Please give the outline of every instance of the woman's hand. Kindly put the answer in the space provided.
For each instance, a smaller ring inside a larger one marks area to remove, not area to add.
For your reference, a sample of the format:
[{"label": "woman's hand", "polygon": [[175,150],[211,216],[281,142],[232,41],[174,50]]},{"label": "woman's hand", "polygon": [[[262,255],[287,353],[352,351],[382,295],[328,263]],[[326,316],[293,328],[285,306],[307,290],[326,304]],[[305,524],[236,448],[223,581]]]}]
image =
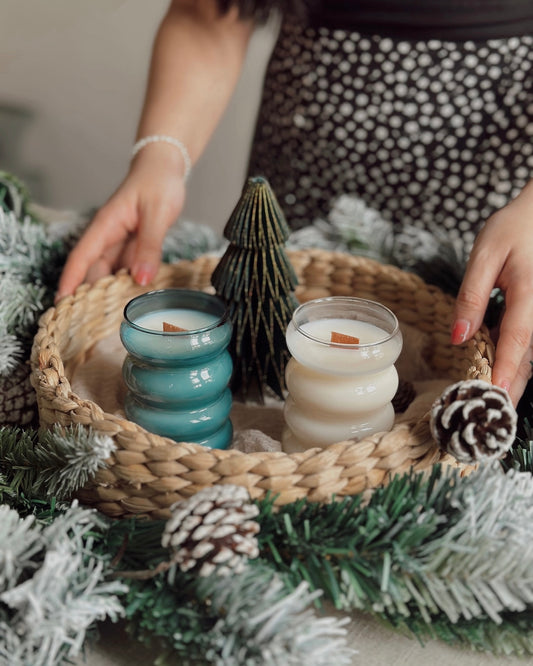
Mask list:
[{"label": "woman's hand", "polygon": [[533,333],[533,181],[530,181],[517,198],[490,217],[475,242],[457,299],[452,335],[452,343],[459,344],[470,338],[481,326],[492,289],[499,287],[505,294],[505,311],[500,324],[492,377],[493,383],[509,391],[513,404],[517,404],[531,375],[533,355],[532,337]]},{"label": "woman's hand", "polygon": [[[252,20],[241,20],[236,6],[221,14],[216,0],[172,0],[155,36],[145,99],[137,134],[138,138],[162,134],[175,137],[185,144],[193,164],[202,153],[225,109],[237,82],[254,26]],[[121,267],[129,268],[135,280],[146,286],[155,275],[160,262],[161,247],[166,233],[182,211],[185,197],[184,176],[186,166],[178,148],[167,143],[149,143],[137,154],[125,180],[116,192],[99,211],[67,260],[60,280],[56,300],[71,293],[82,281],[92,281]]]},{"label": "woman's hand", "polygon": [[184,168],[183,160],[176,148],[168,144],[159,143],[146,146],[135,159],[127,176],[119,188],[98,212],[68,258],[59,282],[56,301],[72,292],[84,281],[91,282],[122,267],[128,268],[136,282],[142,285],[148,285],[154,277],[160,264],[161,250],[166,233],[182,211],[185,199]]}]

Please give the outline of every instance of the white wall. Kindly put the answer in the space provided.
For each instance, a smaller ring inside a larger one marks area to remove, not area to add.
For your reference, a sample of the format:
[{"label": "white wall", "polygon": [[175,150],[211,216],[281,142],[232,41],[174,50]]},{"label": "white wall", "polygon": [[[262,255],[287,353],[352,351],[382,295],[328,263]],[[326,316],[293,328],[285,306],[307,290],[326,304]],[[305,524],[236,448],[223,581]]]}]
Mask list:
[{"label": "white wall", "polygon": [[[15,131],[4,129],[0,112],[0,167],[27,177],[41,203],[55,207],[81,210],[100,205],[118,185],[125,171],[142,102],[152,38],[169,0],[2,0],[0,27],[0,106],[12,104],[29,108],[33,113],[16,146],[9,144]],[[205,153],[196,166],[189,184],[188,200],[183,217],[222,228],[241,190],[244,179],[248,147],[251,137],[265,63],[272,46],[274,30],[270,27],[254,35],[241,81],[223,120]]]}]

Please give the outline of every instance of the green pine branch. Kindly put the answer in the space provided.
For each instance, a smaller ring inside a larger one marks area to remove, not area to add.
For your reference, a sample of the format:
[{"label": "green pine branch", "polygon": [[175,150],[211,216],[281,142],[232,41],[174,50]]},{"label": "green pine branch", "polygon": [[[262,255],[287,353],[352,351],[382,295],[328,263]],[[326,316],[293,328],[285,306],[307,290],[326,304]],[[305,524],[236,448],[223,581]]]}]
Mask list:
[{"label": "green pine branch", "polygon": [[501,462],[505,469],[513,469],[533,473],[533,437],[528,437],[527,440],[518,439],[508,453],[506,458]]},{"label": "green pine branch", "polygon": [[[530,474],[504,473],[496,466],[486,468],[462,480],[456,473],[444,475],[436,467],[427,482],[411,475],[393,478],[389,485],[374,492],[368,504],[363,505],[355,499],[346,499],[331,505],[318,505],[302,502],[282,507],[275,513],[264,503],[259,538],[263,557],[288,577],[292,585],[303,579],[323,590],[338,608],[355,608],[379,615],[393,624],[407,626],[422,635],[431,635],[431,625],[438,623],[440,633],[468,640],[468,632],[463,636],[456,627],[472,621],[471,635],[492,636],[504,617],[521,617],[526,621],[533,607],[533,486]],[[488,637],[483,649],[493,649]]]},{"label": "green pine branch", "polygon": [[[376,615],[389,625],[413,633],[421,640],[438,638],[450,643],[501,654],[532,654],[531,578],[529,571],[533,569],[531,479],[530,474],[505,474],[497,467],[488,467],[466,479],[435,467],[428,478],[413,474],[395,477],[387,487],[377,489],[366,504],[360,495],[325,504],[303,500],[275,509],[271,498],[260,502],[260,558],[249,563],[259,578],[268,567],[282,581],[286,595],[306,581],[311,592],[320,590],[341,609],[357,608]],[[174,572],[177,591],[169,590],[161,575],[148,581],[131,581],[131,599],[127,605],[131,631],[140,638],[159,637],[170,655],[189,653],[199,659],[208,647],[195,633],[210,627],[212,607],[205,608],[196,586],[201,582],[193,575]],[[153,568],[168,557],[160,542],[164,521],[116,521],[106,533],[105,548],[121,570]],[[224,581],[225,589],[245,599],[249,593],[232,587],[235,581]],[[499,600],[483,601],[489,587]],[[178,605],[183,611],[179,618],[172,613]],[[253,604],[263,597],[254,593]],[[175,633],[180,641],[172,644]]]},{"label": "green pine branch", "polygon": [[200,224],[187,221],[180,221],[180,223],[171,227],[164,240],[162,250],[162,260],[166,263],[173,263],[183,260],[193,260],[202,255],[218,252],[224,247],[224,241],[213,228],[205,224]]},{"label": "green pine branch", "polygon": [[15,496],[46,499],[52,497],[59,499],[67,499],[77,490],[84,486],[87,482],[105,462],[114,448],[114,444],[111,438],[97,434],[89,428],[74,425],[64,429],[57,425],[51,430],[24,429],[17,427],[4,426],[0,428],[0,500],[4,502]]},{"label": "green pine branch", "polygon": [[[377,616],[390,625],[412,632],[422,640],[433,638],[498,653],[532,654],[533,604],[531,571],[533,567],[533,488],[530,474],[503,473],[497,465],[487,467],[463,480],[456,472],[445,473],[437,465],[428,477],[413,473],[394,477],[388,486],[376,489],[366,504],[361,495],[326,504],[301,501],[274,509],[272,498],[260,502],[260,558],[250,563],[250,569],[268,567],[281,577],[288,593],[305,581],[311,590],[320,590],[340,609],[356,608]],[[160,544],[163,522],[138,524],[121,521],[109,531],[109,545],[114,553],[122,548],[121,568],[154,568],[166,558]],[[500,648],[496,650],[500,628],[502,633]],[[188,588],[182,581],[179,589]]]},{"label": "green pine branch", "polygon": [[[21,217],[17,218],[16,213],[0,205],[0,287],[2,294],[0,305],[0,333],[4,337],[14,338],[10,345],[0,345],[0,373],[5,376],[21,361],[25,360],[29,353],[40,315],[53,304],[53,298],[59,275],[68,251],[67,244],[57,239],[50,238],[44,225],[24,213],[25,206],[21,202],[20,206],[13,204]],[[6,190],[1,190],[6,181],[0,173],[0,196],[4,195],[3,204],[13,202],[5,199]]]},{"label": "green pine branch", "polygon": [[50,236],[45,225],[33,220],[28,217],[18,218],[11,212],[6,213],[0,207],[0,273],[23,282],[27,281],[50,289],[54,289],[69,248],[68,244],[59,239]]},{"label": "green pine branch", "polygon": [[266,567],[249,567],[243,572],[229,578],[215,575],[205,578],[199,578],[171,569],[167,578],[161,576],[145,581],[132,581],[127,598],[126,610],[128,631],[139,640],[162,651],[156,663],[161,666],[179,663],[185,665],[203,663],[228,664],[246,664],[250,666],[298,666],[303,663],[313,666],[325,666],[331,664],[331,654],[335,654],[335,662],[340,665],[351,663],[352,651],[346,648],[344,622],[317,616],[310,607],[316,594],[310,594],[307,584],[302,584],[290,592],[277,573]]},{"label": "green pine branch", "polygon": [[288,575],[295,585],[302,578],[309,581],[313,587],[323,589],[337,608],[350,606],[365,610],[385,607],[386,593],[391,594],[398,612],[404,612],[405,592],[395,573],[397,568],[409,566],[410,554],[445,527],[447,519],[442,513],[454,480],[444,476],[437,465],[427,481],[420,475],[410,474],[394,477],[386,487],[376,489],[367,504],[363,504],[361,495],[340,499],[330,504],[314,503],[303,500],[280,507],[275,512],[271,503],[263,502],[260,520],[262,528],[258,537],[263,556]]},{"label": "green pine branch", "polygon": [[533,654],[533,611],[530,609],[520,613],[507,613],[503,615],[499,623],[495,623],[485,616],[455,623],[451,623],[447,617],[443,614],[432,616],[430,624],[417,616],[412,615],[405,617],[380,617],[385,627],[415,636],[423,644],[430,640],[440,640],[449,645],[459,647],[472,649],[479,652],[487,652],[499,656],[529,656]]},{"label": "green pine branch", "polygon": [[28,208],[30,201],[30,194],[26,185],[18,178],[13,174],[0,169],[0,209],[6,212],[13,212],[17,218],[22,219],[29,214]]}]

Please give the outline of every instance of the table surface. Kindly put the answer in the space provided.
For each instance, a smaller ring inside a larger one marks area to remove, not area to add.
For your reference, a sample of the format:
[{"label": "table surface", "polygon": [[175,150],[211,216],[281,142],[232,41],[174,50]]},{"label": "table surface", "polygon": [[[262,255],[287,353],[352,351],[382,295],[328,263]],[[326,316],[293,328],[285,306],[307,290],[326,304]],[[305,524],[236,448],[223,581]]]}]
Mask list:
[{"label": "table surface", "polygon": [[[359,613],[352,613],[350,622],[347,628],[350,646],[357,651],[352,660],[352,666],[520,666],[533,663],[533,656],[523,657],[497,657],[491,654],[475,652],[468,649],[452,647],[440,641],[431,641],[422,646],[416,639],[407,637],[385,628],[375,619]],[[158,656],[127,636],[121,623],[115,624],[107,622],[100,625],[100,640],[84,657],[75,662],[77,666],[149,666]],[[329,614],[341,617],[345,615],[328,608]],[[332,655],[331,666],[335,666],[335,659]]]}]

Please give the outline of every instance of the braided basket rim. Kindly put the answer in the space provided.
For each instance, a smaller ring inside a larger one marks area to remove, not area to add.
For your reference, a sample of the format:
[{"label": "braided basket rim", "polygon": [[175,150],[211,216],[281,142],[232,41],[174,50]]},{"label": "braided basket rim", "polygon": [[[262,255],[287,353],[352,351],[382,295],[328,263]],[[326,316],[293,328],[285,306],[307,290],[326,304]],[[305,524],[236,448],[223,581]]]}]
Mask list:
[{"label": "braided basket rim", "polygon": [[[298,453],[270,452],[245,453],[234,449],[225,450],[209,449],[190,442],[178,442],[150,433],[123,417],[105,412],[94,402],[83,399],[72,391],[69,378],[77,366],[83,362],[94,344],[114,331],[122,317],[123,308],[127,301],[143,292],[172,286],[210,290],[210,276],[220,258],[204,254],[195,260],[163,265],[150,288],[138,287],[125,271],[100,279],[93,285],[84,285],[42,315],[32,348],[30,380],[36,392],[41,426],[82,424],[111,437],[116,446],[106,465],[79,494],[81,500],[112,516],[147,515],[167,518],[171,503],[216,483],[233,483],[247,487],[252,497],[261,498],[271,491],[280,505],[304,497],[319,501],[330,501],[333,496],[351,495],[381,485],[389,475],[412,468],[424,469],[439,461],[456,466],[456,460],[439,450],[429,431],[429,415],[416,422],[399,422],[387,433],[380,433],[356,442],[351,440]],[[325,250],[287,251],[299,281],[295,294],[300,302],[329,295],[355,295],[380,301],[395,311],[401,322],[403,313],[433,336],[434,348],[440,350],[435,358],[445,365],[452,380],[480,378],[489,382],[494,351],[488,332],[483,328],[464,346],[451,348],[447,328],[454,300],[416,275],[365,257]],[[356,292],[350,279],[359,286]]]}]

